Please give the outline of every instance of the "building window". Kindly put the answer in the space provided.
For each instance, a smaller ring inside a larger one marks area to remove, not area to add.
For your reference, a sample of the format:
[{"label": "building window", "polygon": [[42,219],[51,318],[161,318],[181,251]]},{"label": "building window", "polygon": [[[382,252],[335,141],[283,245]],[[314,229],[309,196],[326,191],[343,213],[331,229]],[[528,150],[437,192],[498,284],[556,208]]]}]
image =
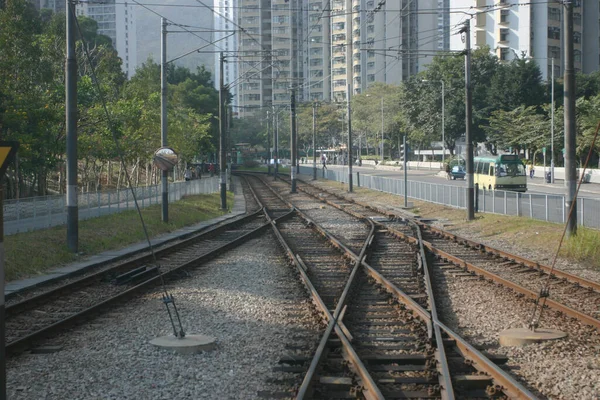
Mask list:
[{"label": "building window", "polygon": [[373,74],[368,74],[367,77],[367,81],[370,82],[374,82],[375,80],[375,75]]},{"label": "building window", "polygon": [[556,46],[549,46],[548,49],[548,53],[550,58],[560,59],[560,55],[561,51],[560,47]]},{"label": "building window", "polygon": [[579,32],[574,32],[573,35],[573,39],[574,43],[581,43],[581,33]]},{"label": "building window", "polygon": [[556,27],[548,27],[548,38],[553,39],[560,40],[560,28]]},{"label": "building window", "polygon": [[548,9],[548,19],[551,20],[556,21],[560,21],[561,19],[561,10],[560,8],[556,8],[552,7]]},{"label": "building window", "polygon": [[504,28],[502,29],[500,29],[500,42],[506,42],[508,39],[509,30]]},{"label": "building window", "polygon": [[509,11],[510,10],[501,10],[500,21],[502,23],[508,23]]},{"label": "building window", "polygon": [[508,60],[509,53],[509,49],[507,48],[501,48],[500,51],[500,60],[504,61]]}]

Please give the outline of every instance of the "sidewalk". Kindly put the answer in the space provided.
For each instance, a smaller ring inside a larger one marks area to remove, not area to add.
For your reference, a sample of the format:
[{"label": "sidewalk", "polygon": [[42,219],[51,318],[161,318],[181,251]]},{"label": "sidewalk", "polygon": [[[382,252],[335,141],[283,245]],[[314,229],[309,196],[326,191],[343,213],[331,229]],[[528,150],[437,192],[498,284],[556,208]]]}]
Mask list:
[{"label": "sidewalk", "polygon": [[[118,250],[112,250],[91,256],[85,260],[77,262],[51,270],[47,275],[38,276],[21,280],[7,282],[5,285],[5,298],[8,299],[22,291],[26,290],[30,288],[57,280],[72,274],[82,273],[89,269],[97,267],[129,257],[147,250],[148,246],[147,242],[143,241]],[[225,215],[193,225],[151,239],[152,245],[161,245],[188,236],[201,229],[205,229],[213,226],[223,221],[232,219],[246,213],[246,208],[245,199],[238,178],[234,177],[235,182],[234,187],[234,206],[230,214]]]}]

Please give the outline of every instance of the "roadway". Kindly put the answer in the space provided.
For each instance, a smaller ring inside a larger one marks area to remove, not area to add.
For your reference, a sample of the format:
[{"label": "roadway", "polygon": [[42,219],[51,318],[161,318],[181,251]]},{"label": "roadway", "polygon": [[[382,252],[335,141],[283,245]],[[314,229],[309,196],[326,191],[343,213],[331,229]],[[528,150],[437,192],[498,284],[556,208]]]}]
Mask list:
[{"label": "roadway", "polygon": [[[464,180],[449,180],[442,176],[438,175],[440,171],[434,169],[430,170],[426,169],[408,169],[408,180],[465,187],[467,182]],[[527,193],[540,194],[564,195],[566,191],[563,180],[555,180],[555,184],[549,184],[542,178],[543,170],[536,171],[539,174],[532,179],[528,178],[527,181],[528,189]],[[403,171],[399,169],[380,169],[370,165],[364,165],[360,167],[353,165],[353,173],[358,172],[374,176],[386,177],[400,179],[403,177]],[[582,197],[596,199],[600,199],[600,184],[592,183],[583,183],[578,196]],[[327,168],[340,171],[344,170],[347,171],[347,166],[333,165],[328,165]],[[301,164],[304,166],[311,166],[306,164]],[[318,166],[319,172],[322,167]]]}]

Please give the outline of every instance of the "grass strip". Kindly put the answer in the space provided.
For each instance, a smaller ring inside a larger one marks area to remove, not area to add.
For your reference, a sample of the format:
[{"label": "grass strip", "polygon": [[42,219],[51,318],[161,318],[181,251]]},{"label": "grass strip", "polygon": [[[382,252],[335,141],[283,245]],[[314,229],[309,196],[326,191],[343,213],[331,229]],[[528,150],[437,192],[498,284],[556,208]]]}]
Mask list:
[{"label": "grass strip", "polygon": [[[146,240],[137,211],[130,210],[86,220],[79,221],[79,254],[69,253],[66,241],[67,232],[66,225],[6,236],[4,241],[5,251],[5,265],[6,281],[21,279],[45,273],[49,270],[69,263],[83,260],[88,256],[111,250],[115,250]],[[141,210],[150,238],[226,214],[220,208],[220,193],[213,194],[188,196],[169,204],[169,223],[165,224],[161,220],[161,204],[152,205]],[[233,205],[233,193],[227,192],[227,205]]]}]

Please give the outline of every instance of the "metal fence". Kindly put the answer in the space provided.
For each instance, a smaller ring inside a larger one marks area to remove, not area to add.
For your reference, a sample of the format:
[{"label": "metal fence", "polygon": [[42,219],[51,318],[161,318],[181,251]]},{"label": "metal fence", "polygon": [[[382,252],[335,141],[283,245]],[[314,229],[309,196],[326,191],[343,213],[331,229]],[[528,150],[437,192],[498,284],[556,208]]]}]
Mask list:
[{"label": "metal fence", "polygon": [[[10,199],[4,201],[4,226],[6,235],[66,224],[66,195],[55,195],[24,198],[18,200]],[[135,208],[134,198],[130,189],[119,189],[121,190],[82,193],[78,195],[79,220],[82,220],[119,212]],[[179,201],[184,196],[190,195],[214,193],[219,191],[219,177],[214,177],[184,182],[169,183],[169,202]],[[141,208],[162,202],[161,185],[134,187],[135,195]]]},{"label": "metal fence", "polygon": [[[479,189],[476,193],[476,204],[477,212],[482,212],[525,217],[557,223],[565,223],[568,211],[563,205],[567,203],[564,195],[521,193],[506,191]],[[415,181],[407,181],[407,197],[462,209],[466,209],[466,196],[467,188],[457,186]],[[360,174],[360,176],[354,174],[354,185],[397,195],[404,195],[404,180],[400,179]],[[577,216],[579,225],[595,229],[600,229],[600,200],[588,198],[579,197],[577,201]],[[348,182],[348,171],[328,170],[319,170],[317,176],[340,182]],[[300,173],[312,176],[312,167],[300,167]]]}]

